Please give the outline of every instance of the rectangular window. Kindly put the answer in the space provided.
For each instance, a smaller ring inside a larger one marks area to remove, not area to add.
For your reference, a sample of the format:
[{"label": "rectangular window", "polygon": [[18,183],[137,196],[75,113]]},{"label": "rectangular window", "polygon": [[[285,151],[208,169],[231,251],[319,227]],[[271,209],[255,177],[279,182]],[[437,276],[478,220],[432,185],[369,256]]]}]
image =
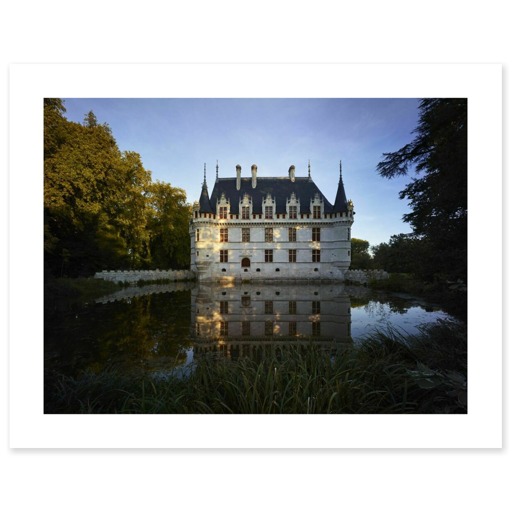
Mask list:
[{"label": "rectangular window", "polygon": [[318,336],[321,334],[320,323],[319,321],[314,321],[311,323],[312,327],[312,336]]},{"label": "rectangular window", "polygon": [[241,301],[242,308],[243,307],[249,307],[251,303],[251,297],[249,296],[242,296]]},{"label": "rectangular window", "polygon": [[196,242],[200,241],[200,231],[198,228],[196,231]]},{"label": "rectangular window", "polygon": [[321,206],[320,206],[316,205],[318,206],[313,206],[313,218],[316,219],[320,219],[321,217]]},{"label": "rectangular window", "polygon": [[265,321],[265,335],[268,336],[272,336],[273,334],[273,321],[269,320]]},{"label": "rectangular window", "polygon": [[312,314],[320,314],[320,301],[312,301]]},{"label": "rectangular window", "polygon": [[273,250],[265,250],[265,262],[273,262]]},{"label": "rectangular window", "polygon": [[288,335],[291,336],[296,336],[297,334],[297,325],[296,321],[290,321],[288,324]]},{"label": "rectangular window", "polygon": [[289,262],[291,263],[295,263],[296,261],[296,250],[294,249],[288,251],[289,253]]},{"label": "rectangular window", "polygon": [[265,314],[273,314],[273,301],[265,301]]},{"label": "rectangular window", "polygon": [[242,336],[250,336],[251,332],[250,325],[250,321],[242,321]]},{"label": "rectangular window", "polygon": [[227,263],[228,261],[228,250],[220,250],[220,262],[223,263]]},{"label": "rectangular window", "polygon": [[312,252],[312,262],[320,262],[320,250],[318,249],[313,249]]},{"label": "rectangular window", "polygon": [[351,227],[347,228],[347,240],[350,240],[351,236],[351,228],[349,228]]},{"label": "rectangular window", "polygon": [[227,213],[228,209],[227,206],[220,206],[219,209],[219,218],[222,219],[227,219]]},{"label": "rectangular window", "polygon": [[289,206],[288,213],[289,211],[289,219],[297,219],[297,206]]},{"label": "rectangular window", "polygon": [[223,314],[228,314],[228,301],[220,301],[220,313]]},{"label": "rectangular window", "polygon": [[291,228],[288,228],[288,237],[290,242],[296,242],[297,238],[297,228],[293,227],[289,227]]},{"label": "rectangular window", "polygon": [[228,336],[229,327],[229,323],[226,321],[221,321],[220,323],[219,330],[220,336]]},{"label": "rectangular window", "polygon": [[228,228],[220,228],[220,242],[228,242]]},{"label": "rectangular window", "polygon": [[242,219],[248,220],[250,217],[250,207],[248,206],[242,206]]},{"label": "rectangular window", "polygon": [[265,206],[265,219],[272,219],[273,217],[273,207],[271,206]]},{"label": "rectangular window", "polygon": [[273,228],[265,228],[265,242],[273,242]]},{"label": "rectangular window", "polygon": [[312,241],[320,242],[320,227],[313,227],[312,230]]},{"label": "rectangular window", "polygon": [[250,242],[250,228],[242,228],[242,242]]},{"label": "rectangular window", "polygon": [[297,305],[296,301],[289,301],[289,314],[296,314],[297,309]]}]

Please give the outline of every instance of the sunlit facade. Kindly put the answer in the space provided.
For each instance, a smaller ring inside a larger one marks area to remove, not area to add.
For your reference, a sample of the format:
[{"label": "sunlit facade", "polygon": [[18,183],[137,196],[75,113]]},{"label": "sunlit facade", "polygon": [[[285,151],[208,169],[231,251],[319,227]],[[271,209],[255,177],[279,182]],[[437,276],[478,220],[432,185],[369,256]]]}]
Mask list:
[{"label": "sunlit facade", "polygon": [[201,280],[311,280],[315,279],[342,280],[351,260],[351,228],[354,218],[353,203],[347,201],[342,178],[340,162],[340,174],[334,206],[327,200],[312,179],[309,164],[307,177],[295,177],[295,166],[290,166],[287,177],[257,177],[257,165],[251,166],[251,178],[241,178],[241,166],[236,166],[236,178],[218,178],[218,171],[211,197],[208,192],[205,173],[200,199],[194,206],[190,226],[191,248],[191,268]]}]

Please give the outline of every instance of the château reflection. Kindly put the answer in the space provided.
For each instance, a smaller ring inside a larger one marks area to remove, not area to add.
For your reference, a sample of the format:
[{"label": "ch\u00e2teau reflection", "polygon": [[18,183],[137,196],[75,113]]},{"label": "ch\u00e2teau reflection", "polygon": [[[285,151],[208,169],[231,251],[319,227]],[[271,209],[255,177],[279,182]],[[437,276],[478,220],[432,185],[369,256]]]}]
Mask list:
[{"label": "ch\u00e2teau reflection", "polygon": [[276,347],[288,345],[313,344],[326,349],[336,349],[352,342],[351,337],[351,306],[350,299],[343,286],[338,284],[304,284],[300,286],[284,283],[247,283],[227,285],[201,283],[191,291],[191,336],[195,341],[193,351],[197,354],[212,352],[222,353],[232,358],[244,356],[252,356],[258,348],[271,346]]}]

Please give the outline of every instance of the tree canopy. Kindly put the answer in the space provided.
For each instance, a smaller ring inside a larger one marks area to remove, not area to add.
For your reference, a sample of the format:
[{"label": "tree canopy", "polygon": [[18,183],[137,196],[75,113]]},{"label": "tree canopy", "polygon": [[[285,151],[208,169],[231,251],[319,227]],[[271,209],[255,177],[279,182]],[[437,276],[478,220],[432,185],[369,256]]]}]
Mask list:
[{"label": "tree canopy", "polygon": [[425,269],[429,268],[429,278],[441,275],[467,279],[467,99],[422,99],[419,104],[420,117],[418,125],[414,131],[415,138],[396,152],[383,154],[384,158],[378,165],[377,169],[380,175],[387,178],[408,174],[411,169],[415,175],[412,180],[400,193],[400,199],[407,199],[412,211],[402,218],[412,226],[414,236],[424,241],[421,254]]},{"label": "tree canopy", "polygon": [[[185,192],[168,184],[152,182],[150,172],[143,167],[140,155],[131,151],[120,151],[108,125],[99,123],[92,111],[85,115],[83,124],[67,121],[64,103],[61,99],[44,99],[44,232],[45,270],[55,275],[89,275],[101,269],[174,268],[188,267],[189,250],[188,219],[190,209],[186,202]],[[155,196],[165,195],[165,208],[156,203]]]},{"label": "tree canopy", "polygon": [[368,241],[356,238],[351,238],[351,262],[350,269],[368,269],[372,268],[372,258],[369,252],[370,245]]}]

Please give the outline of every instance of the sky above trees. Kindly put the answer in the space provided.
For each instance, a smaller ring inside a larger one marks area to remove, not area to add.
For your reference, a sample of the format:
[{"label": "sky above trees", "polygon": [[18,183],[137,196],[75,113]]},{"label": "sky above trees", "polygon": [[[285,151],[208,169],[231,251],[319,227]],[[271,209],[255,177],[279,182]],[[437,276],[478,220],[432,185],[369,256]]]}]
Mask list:
[{"label": "sky above trees", "polygon": [[407,176],[386,180],[375,171],[384,154],[395,151],[412,140],[418,120],[418,99],[395,99],[138,99],[66,98],[64,102],[67,120],[82,122],[89,111],[93,111],[99,123],[109,125],[120,149],[139,153],[145,168],[151,171],[153,180],[163,181],[185,190],[189,203],[198,200],[206,162],[209,191],[213,189],[217,160],[219,167],[219,177],[234,177],[236,164],[242,165],[242,176],[250,177],[250,166],[256,163],[259,176],[286,176],[290,165],[295,165],[297,176],[306,176],[310,159],[312,177],[330,202],[334,202],[339,175],[339,161],[342,160],[343,176],[347,197],[353,200],[356,213],[352,236],[369,241],[373,245],[388,241],[393,234],[411,232],[410,226],[402,221],[402,216],[410,211],[406,200],[399,200],[399,193],[411,179]]}]

